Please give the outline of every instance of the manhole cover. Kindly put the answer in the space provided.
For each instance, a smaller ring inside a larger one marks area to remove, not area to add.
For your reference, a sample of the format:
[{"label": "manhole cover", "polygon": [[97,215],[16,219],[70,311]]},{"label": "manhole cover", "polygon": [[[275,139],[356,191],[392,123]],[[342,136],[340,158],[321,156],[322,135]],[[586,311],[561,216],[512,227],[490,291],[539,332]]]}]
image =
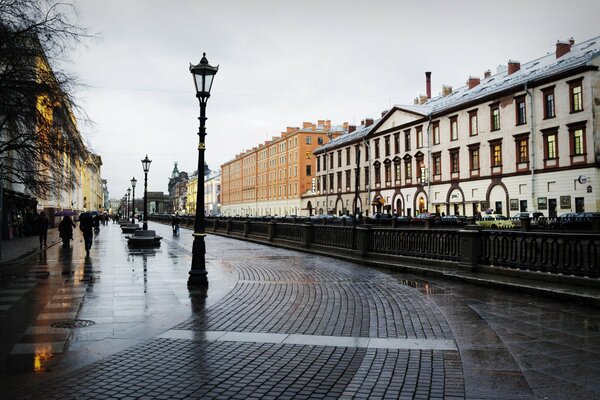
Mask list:
[{"label": "manhole cover", "polygon": [[69,320],[64,320],[56,322],[51,324],[52,327],[57,328],[67,328],[71,329],[78,328],[82,328],[91,326],[95,324],[95,322],[90,320],[72,319],[67,319]]}]

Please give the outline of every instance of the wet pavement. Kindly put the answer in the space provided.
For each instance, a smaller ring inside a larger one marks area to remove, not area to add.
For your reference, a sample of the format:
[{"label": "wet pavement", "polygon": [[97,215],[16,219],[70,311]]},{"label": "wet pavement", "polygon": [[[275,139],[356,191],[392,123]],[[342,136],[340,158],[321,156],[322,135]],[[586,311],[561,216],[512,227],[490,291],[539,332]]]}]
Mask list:
[{"label": "wet pavement", "polygon": [[54,246],[20,263],[0,267],[0,398],[53,398],[68,399],[107,398],[397,398],[600,399],[600,310],[571,303],[439,279],[373,269],[337,260],[215,236],[207,236],[208,290],[189,290],[186,285],[191,258],[192,231],[182,230],[180,237],[173,237],[169,226],[150,224],[164,238],[160,249],[130,250],[118,225],[103,226],[87,259],[79,231],[71,249]]}]

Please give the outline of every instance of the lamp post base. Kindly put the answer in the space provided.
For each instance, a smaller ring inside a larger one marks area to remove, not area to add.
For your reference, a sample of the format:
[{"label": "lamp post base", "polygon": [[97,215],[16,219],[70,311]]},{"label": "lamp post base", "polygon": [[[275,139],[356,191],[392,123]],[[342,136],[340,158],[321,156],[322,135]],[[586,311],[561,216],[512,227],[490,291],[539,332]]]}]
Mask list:
[{"label": "lamp post base", "polygon": [[205,255],[206,251],[204,239],[205,235],[204,233],[194,233],[194,238],[192,252],[192,263],[190,271],[189,270],[188,286],[207,286],[208,284]]},{"label": "lamp post base", "polygon": [[208,287],[207,271],[190,271],[189,273],[188,284],[187,282],[188,287]]},{"label": "lamp post base", "polygon": [[143,224],[143,228],[142,228],[145,232],[148,228],[148,226],[147,221],[144,221]]}]

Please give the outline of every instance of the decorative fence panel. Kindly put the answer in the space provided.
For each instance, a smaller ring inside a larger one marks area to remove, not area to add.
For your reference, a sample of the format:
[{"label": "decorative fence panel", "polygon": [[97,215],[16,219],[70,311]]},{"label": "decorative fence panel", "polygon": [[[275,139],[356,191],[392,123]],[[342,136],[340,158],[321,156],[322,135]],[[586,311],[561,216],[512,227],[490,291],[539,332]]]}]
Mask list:
[{"label": "decorative fence panel", "polygon": [[595,278],[600,277],[600,239],[597,235],[575,234],[554,234],[538,232],[534,233],[513,231],[484,231],[481,238],[483,247],[481,262],[483,264],[543,272],[560,273],[565,275],[584,276]]},{"label": "decorative fence panel", "polygon": [[243,221],[231,221],[231,232],[240,233],[244,233],[244,228],[245,222]]},{"label": "decorative fence panel", "polygon": [[268,229],[269,223],[263,222],[255,222],[253,220],[250,226],[249,234],[253,235],[262,236],[268,236]]},{"label": "decorative fence panel", "polygon": [[369,244],[369,251],[376,253],[411,256],[415,257],[456,261],[460,261],[460,236],[458,231],[448,230],[410,230],[388,229],[372,229],[370,233]]},{"label": "decorative fence panel", "polygon": [[333,247],[351,249],[353,248],[353,227],[345,227],[321,225],[316,225],[312,227],[313,231],[312,243]]},{"label": "decorative fence panel", "polygon": [[279,239],[283,239],[298,242],[302,242],[302,233],[301,226],[296,224],[276,224],[276,232],[275,237]]}]

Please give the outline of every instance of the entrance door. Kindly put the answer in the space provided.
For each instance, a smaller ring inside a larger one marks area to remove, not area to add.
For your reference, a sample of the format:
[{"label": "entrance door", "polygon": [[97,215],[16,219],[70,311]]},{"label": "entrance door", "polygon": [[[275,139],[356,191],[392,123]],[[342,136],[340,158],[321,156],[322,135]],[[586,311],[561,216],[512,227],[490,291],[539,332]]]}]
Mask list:
[{"label": "entrance door", "polygon": [[549,218],[556,218],[557,216],[557,200],[555,199],[548,199],[548,206],[549,214]]},{"label": "entrance door", "polygon": [[579,213],[585,211],[584,202],[584,198],[582,197],[579,197],[575,198],[575,212]]}]

